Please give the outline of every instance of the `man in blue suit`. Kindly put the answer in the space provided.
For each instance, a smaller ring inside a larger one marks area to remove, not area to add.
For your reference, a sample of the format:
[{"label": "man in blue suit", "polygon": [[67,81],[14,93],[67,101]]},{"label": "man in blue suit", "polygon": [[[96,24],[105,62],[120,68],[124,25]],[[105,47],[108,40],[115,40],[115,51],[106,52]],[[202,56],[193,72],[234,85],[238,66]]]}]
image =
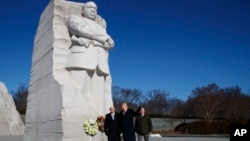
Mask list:
[{"label": "man in blue suit", "polygon": [[133,119],[136,115],[136,111],[135,113],[133,109],[128,109],[128,106],[126,102],[122,103],[121,107],[122,111],[120,113],[121,125],[120,123],[122,134],[123,132],[123,137],[124,141],[136,141],[135,136],[135,130],[133,122]]}]

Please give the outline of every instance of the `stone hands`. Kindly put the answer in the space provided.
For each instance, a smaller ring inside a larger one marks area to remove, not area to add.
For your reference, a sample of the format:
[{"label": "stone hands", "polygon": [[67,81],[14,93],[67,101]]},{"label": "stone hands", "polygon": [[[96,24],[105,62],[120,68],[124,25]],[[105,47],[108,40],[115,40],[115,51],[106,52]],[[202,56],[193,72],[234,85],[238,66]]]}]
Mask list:
[{"label": "stone hands", "polygon": [[78,38],[77,43],[81,46],[82,46],[89,47],[85,45],[87,44],[86,43],[82,38]]},{"label": "stone hands", "polygon": [[95,43],[95,41],[93,40],[89,41],[91,42],[86,42],[81,38],[80,37],[81,40],[80,41],[82,46],[87,47],[85,48],[94,47]]},{"label": "stone hands", "polygon": [[109,38],[111,39],[108,39],[107,41],[110,46],[110,47],[114,47],[114,43],[113,39]]},{"label": "stone hands", "polygon": [[71,40],[72,44],[80,46],[83,46],[87,43],[83,40],[85,39],[79,38],[77,38],[77,37],[73,35],[71,38]]},{"label": "stone hands", "polygon": [[109,38],[109,40],[108,38],[104,44],[104,47],[109,49],[113,47],[114,47],[114,43],[113,39]]},{"label": "stone hands", "polygon": [[86,42],[86,40],[85,39],[80,37],[80,38],[75,37],[77,36],[72,36],[71,40],[72,42],[72,44],[85,47],[87,48],[92,47],[95,45],[95,41],[93,40]]}]

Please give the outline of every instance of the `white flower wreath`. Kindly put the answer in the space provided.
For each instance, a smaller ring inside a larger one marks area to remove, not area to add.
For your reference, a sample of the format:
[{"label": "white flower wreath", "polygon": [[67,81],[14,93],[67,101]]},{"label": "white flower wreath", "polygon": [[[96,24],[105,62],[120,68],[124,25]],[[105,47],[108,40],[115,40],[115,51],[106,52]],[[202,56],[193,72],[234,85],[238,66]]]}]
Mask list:
[{"label": "white flower wreath", "polygon": [[89,120],[85,120],[84,125],[83,125],[85,133],[90,136],[95,136],[97,134],[98,130],[98,123],[92,119],[87,119]]}]

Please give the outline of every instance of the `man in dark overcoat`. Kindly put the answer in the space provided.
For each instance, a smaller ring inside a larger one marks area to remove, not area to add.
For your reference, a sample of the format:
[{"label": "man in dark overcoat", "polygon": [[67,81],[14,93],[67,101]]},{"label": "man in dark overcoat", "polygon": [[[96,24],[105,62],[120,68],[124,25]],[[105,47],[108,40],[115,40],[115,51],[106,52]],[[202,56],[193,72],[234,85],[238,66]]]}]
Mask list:
[{"label": "man in dark overcoat", "polygon": [[136,141],[135,136],[135,130],[134,126],[133,121],[134,116],[136,116],[136,111],[135,113],[133,109],[128,109],[128,107],[127,103],[123,102],[125,103],[122,103],[121,107],[122,111],[120,113],[120,118],[121,118],[120,122],[121,130],[123,134],[123,137],[124,141]]},{"label": "man in dark overcoat", "polygon": [[108,138],[108,141],[120,141],[120,130],[119,123],[120,125],[119,118],[119,114],[115,112],[115,108],[114,107],[110,107],[110,113],[106,114],[106,116],[104,124],[104,131]]}]

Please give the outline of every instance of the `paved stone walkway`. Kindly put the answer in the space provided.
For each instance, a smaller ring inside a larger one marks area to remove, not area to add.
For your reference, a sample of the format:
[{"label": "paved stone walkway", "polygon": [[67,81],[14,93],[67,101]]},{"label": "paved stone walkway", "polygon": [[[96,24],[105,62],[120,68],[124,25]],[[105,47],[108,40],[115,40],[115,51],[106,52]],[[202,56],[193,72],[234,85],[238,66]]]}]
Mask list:
[{"label": "paved stone walkway", "polygon": [[229,137],[152,137],[154,138],[150,138],[150,141],[229,141]]},{"label": "paved stone walkway", "polygon": [[[150,141],[229,141],[229,137],[150,137]],[[23,140],[23,136],[0,136],[0,141],[21,141]]]}]

